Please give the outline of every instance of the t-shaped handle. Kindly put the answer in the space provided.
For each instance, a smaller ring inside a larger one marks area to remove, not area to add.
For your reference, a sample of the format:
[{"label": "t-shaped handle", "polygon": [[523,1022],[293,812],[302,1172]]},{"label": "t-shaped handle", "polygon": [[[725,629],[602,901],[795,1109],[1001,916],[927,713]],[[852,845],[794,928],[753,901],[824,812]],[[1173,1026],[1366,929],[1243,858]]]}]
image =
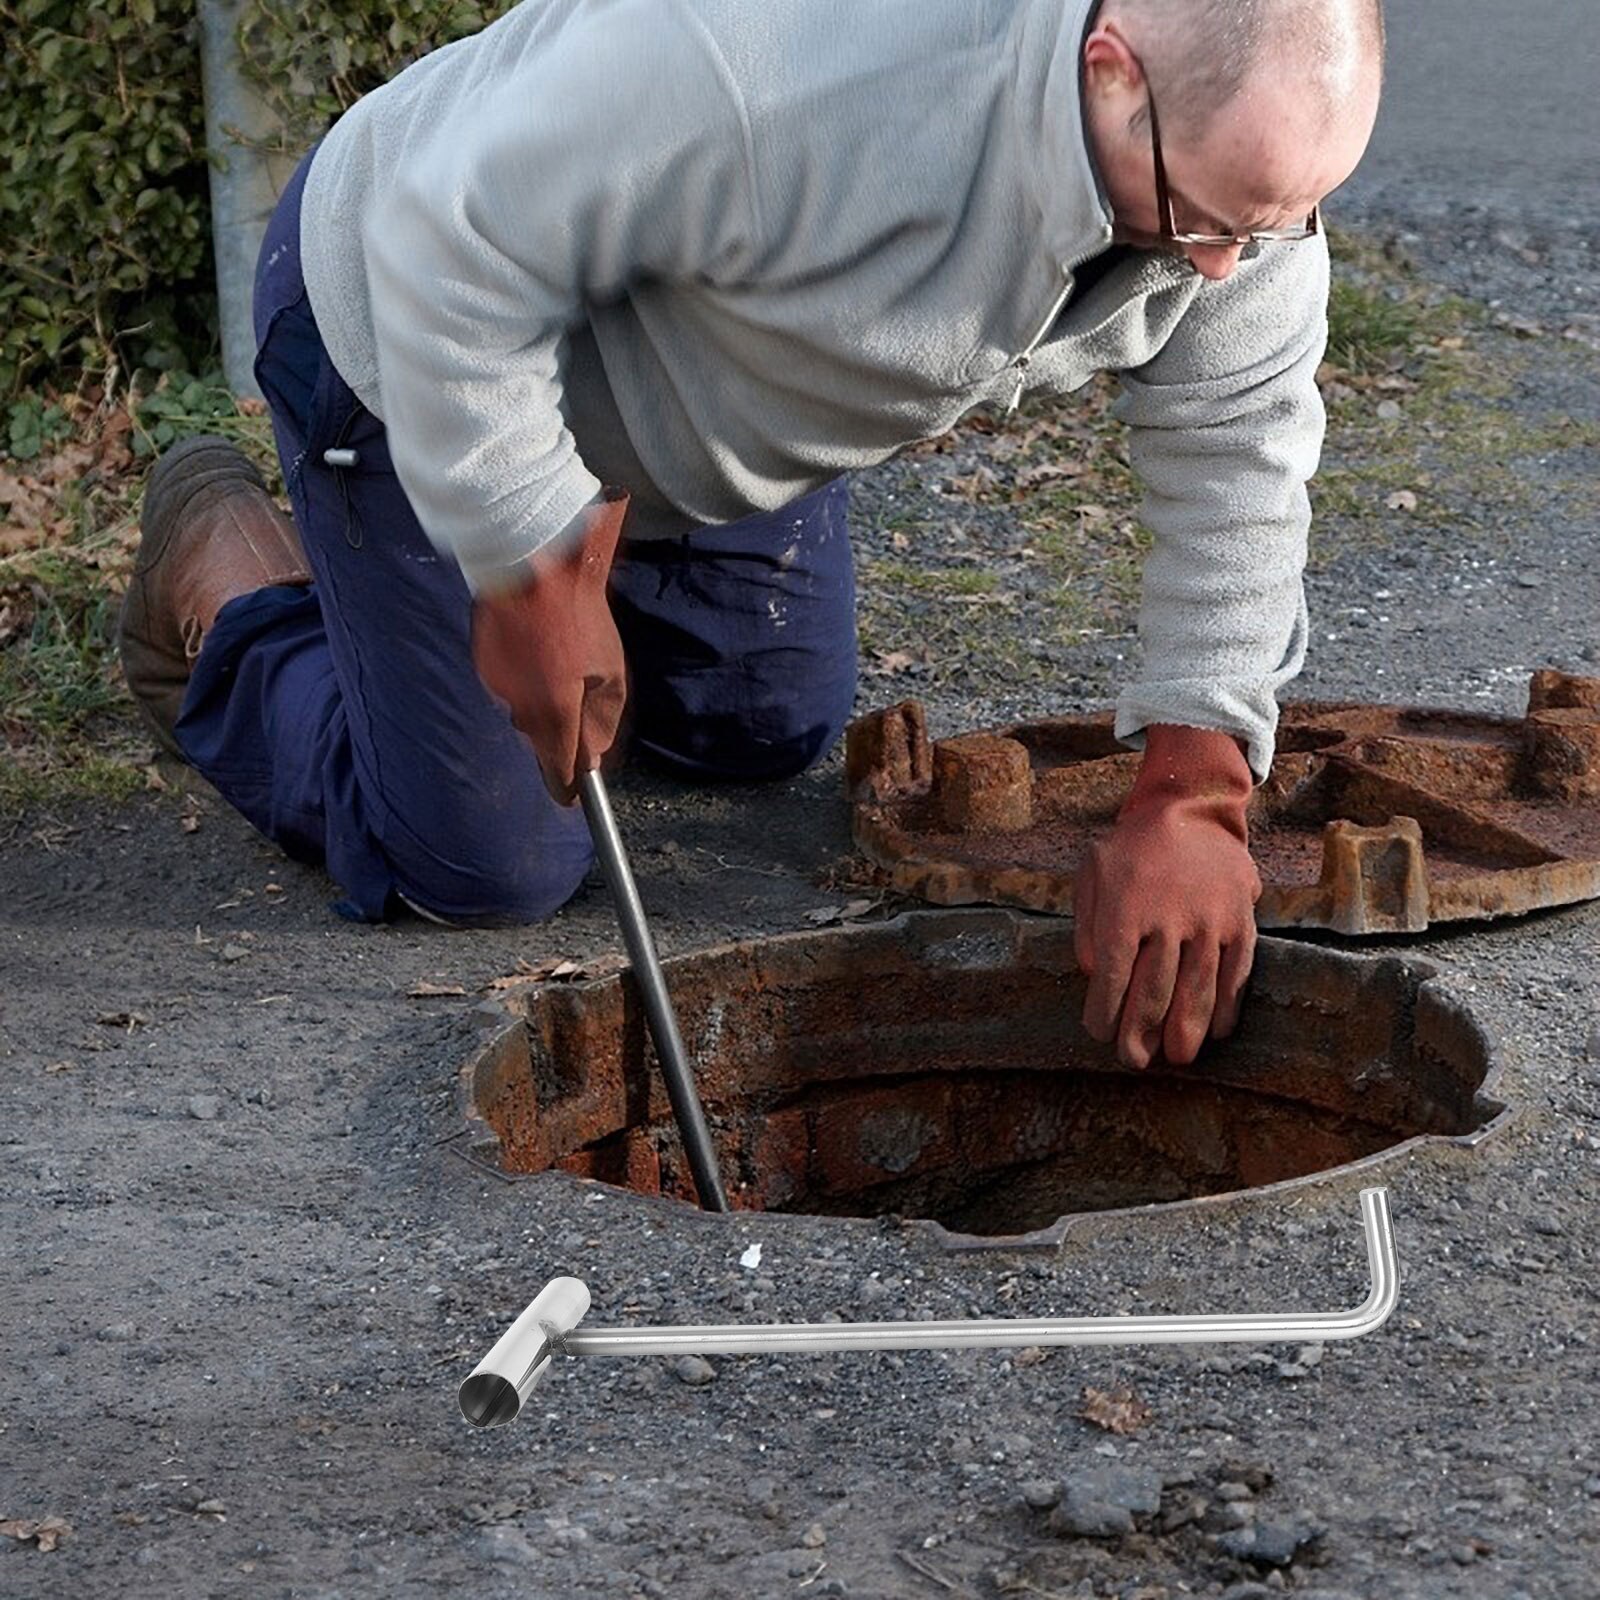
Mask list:
[{"label": "t-shaped handle", "polygon": [[569,1355],[659,1355],[1015,1347],[1069,1345],[1122,1345],[1346,1339],[1372,1332],[1390,1316],[1398,1301],[1399,1269],[1385,1187],[1371,1187],[1359,1192],[1370,1274],[1370,1292],[1359,1307],[1335,1312],[986,1319],[825,1324],[714,1325],[573,1331],[590,1305],[586,1287],[574,1277],[557,1278],[547,1286],[461,1387],[461,1406],[466,1419],[482,1427],[511,1421],[555,1349]]}]

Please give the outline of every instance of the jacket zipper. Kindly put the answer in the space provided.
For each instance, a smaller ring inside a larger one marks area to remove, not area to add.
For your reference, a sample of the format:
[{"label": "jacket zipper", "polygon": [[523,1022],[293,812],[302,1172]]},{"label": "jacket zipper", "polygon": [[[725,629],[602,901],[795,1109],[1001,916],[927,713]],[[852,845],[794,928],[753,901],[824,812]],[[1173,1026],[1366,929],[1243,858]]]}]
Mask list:
[{"label": "jacket zipper", "polygon": [[1073,276],[1071,270],[1063,269],[1064,286],[1047,316],[1023,351],[1014,358],[1011,364],[1017,371],[1016,385],[1006,409],[1006,416],[1015,411],[1020,401],[1024,388],[1032,354],[1052,326],[1073,289]]},{"label": "jacket zipper", "polygon": [[[1092,249],[1061,267],[1064,285],[1047,316],[1023,351],[1016,356],[1010,364],[1018,370],[1016,385],[1006,409],[1006,416],[1014,412],[1020,402],[1033,353],[1051,328],[1074,288],[1074,272],[1077,266],[1099,252]],[[1107,227],[1103,232],[1101,249],[1108,248],[1111,238],[1111,230]]]}]

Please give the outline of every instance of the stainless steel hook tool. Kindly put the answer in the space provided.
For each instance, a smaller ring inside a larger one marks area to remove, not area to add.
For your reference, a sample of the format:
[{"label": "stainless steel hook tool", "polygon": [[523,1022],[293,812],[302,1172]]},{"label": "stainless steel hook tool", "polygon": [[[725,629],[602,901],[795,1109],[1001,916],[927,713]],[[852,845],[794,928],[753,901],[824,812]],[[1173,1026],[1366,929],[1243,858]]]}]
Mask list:
[{"label": "stainless steel hook tool", "polygon": [[526,1308],[460,1388],[458,1400],[466,1420],[484,1428],[513,1421],[555,1352],[571,1355],[655,1355],[1018,1347],[1066,1345],[1122,1345],[1346,1339],[1372,1332],[1388,1318],[1398,1301],[1399,1271],[1385,1187],[1371,1187],[1359,1192],[1371,1284],[1365,1301],[1353,1310],[1317,1313],[986,1319],[838,1324],[724,1325],[575,1330],[590,1307],[587,1285],[575,1277],[556,1277]]},{"label": "stainless steel hook tool", "polygon": [[639,987],[668,1094],[702,1208],[725,1213],[731,1210],[720,1180],[715,1153],[642,904],[620,836],[602,775],[597,769],[580,774],[580,793],[589,828],[614,902],[636,982]]}]

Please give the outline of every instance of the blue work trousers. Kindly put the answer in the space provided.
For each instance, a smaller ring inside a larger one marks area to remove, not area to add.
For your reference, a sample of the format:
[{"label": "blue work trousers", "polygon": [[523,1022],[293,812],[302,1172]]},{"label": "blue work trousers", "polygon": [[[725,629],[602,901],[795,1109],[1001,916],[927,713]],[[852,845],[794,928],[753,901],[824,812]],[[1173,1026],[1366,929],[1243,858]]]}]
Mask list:
[{"label": "blue work trousers", "polygon": [[[256,377],[266,398],[292,508],[315,581],[308,587],[268,587],[229,601],[206,636],[174,731],[188,759],[251,823],[297,859],[323,864],[345,893],[339,910],[365,921],[392,915],[399,901],[454,923],[487,924],[540,920],[572,895],[593,855],[582,808],[557,806],[546,791],[531,746],[479,680],[471,656],[471,595],[458,565],[429,543],[395,474],[382,425],[343,382],[324,349],[299,268],[300,195],[312,150],[283,194],[263,240],[255,286]],[[629,664],[628,746],[693,779],[747,781],[791,776],[815,762],[833,745],[850,713],[856,677],[853,576],[846,519],[847,487],[843,478],[780,509],[671,539],[624,541],[612,572],[611,603]],[[328,465],[323,454],[336,447],[355,451],[355,466]]]}]

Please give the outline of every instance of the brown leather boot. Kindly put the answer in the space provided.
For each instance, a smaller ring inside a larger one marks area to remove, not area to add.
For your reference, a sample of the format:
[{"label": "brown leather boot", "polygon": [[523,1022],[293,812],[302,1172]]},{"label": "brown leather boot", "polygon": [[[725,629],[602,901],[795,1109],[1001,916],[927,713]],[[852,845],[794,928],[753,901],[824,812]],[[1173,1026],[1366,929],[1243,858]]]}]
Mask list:
[{"label": "brown leather boot", "polygon": [[141,543],[120,618],[118,644],[126,680],[161,746],[182,759],[173,731],[190,674],[205,633],[226,601],[269,585],[310,583],[312,577],[293,521],[274,503],[257,468],[235,445],[217,435],[186,438],[165,453],[150,472],[141,512]]}]

